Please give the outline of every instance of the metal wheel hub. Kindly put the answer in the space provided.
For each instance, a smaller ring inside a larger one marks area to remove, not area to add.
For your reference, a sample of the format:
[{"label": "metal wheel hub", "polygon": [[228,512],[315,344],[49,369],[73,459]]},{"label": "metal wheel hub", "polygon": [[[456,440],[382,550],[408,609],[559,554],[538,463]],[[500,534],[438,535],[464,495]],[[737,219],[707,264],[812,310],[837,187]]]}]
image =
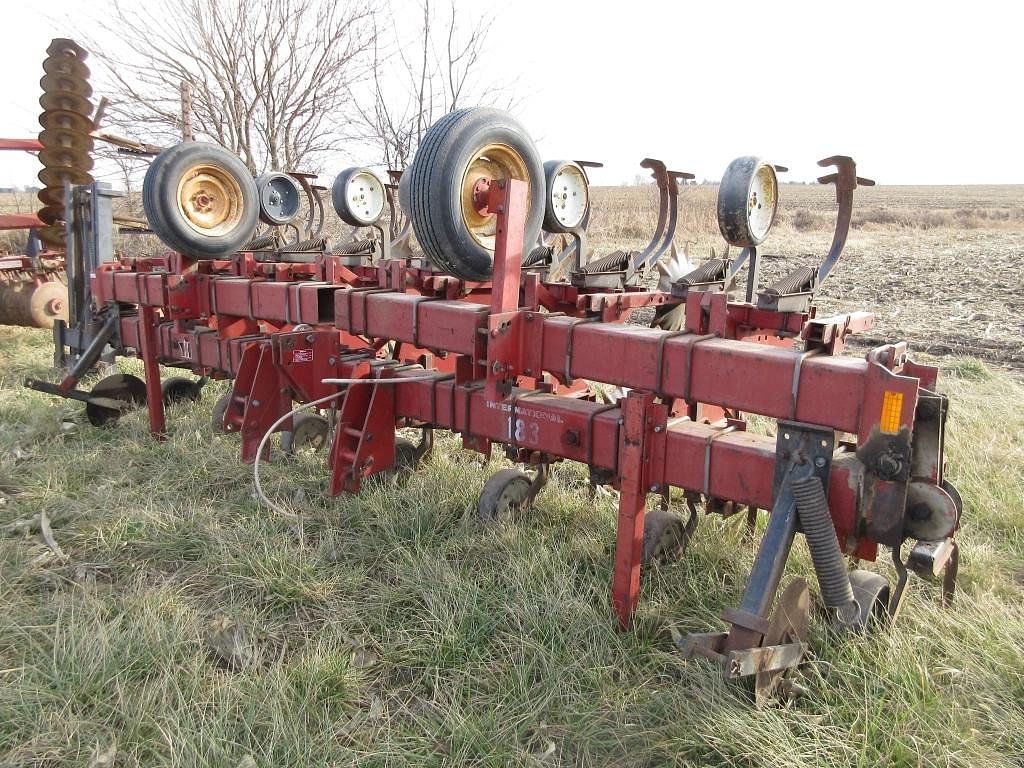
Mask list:
[{"label": "metal wheel hub", "polygon": [[192,167],[182,178],[178,185],[177,200],[180,212],[188,225],[198,233],[210,236],[218,236],[230,231],[238,225],[242,217],[242,191],[236,180],[223,168],[209,163]]},{"label": "metal wheel hub", "polygon": [[583,220],[589,204],[589,194],[587,181],[583,174],[582,169],[574,165],[566,165],[556,175],[552,185],[551,204],[554,215],[563,226],[570,229],[579,225]]},{"label": "metal wheel hub", "polygon": [[488,212],[490,190],[492,179],[480,177],[473,185],[473,201],[474,209],[482,216],[486,216]]},{"label": "metal wheel hub", "polygon": [[767,234],[773,222],[778,202],[778,192],[776,176],[772,167],[764,164],[755,173],[750,186],[747,204],[747,214],[751,232],[758,239],[763,239]]},{"label": "metal wheel hub", "polygon": [[512,178],[527,182],[531,181],[525,160],[511,147],[505,144],[492,143],[484,146],[469,163],[463,176],[461,202],[463,219],[469,233],[478,244],[493,252],[495,245],[497,216],[487,211],[487,198],[483,191],[489,189],[491,183]]}]

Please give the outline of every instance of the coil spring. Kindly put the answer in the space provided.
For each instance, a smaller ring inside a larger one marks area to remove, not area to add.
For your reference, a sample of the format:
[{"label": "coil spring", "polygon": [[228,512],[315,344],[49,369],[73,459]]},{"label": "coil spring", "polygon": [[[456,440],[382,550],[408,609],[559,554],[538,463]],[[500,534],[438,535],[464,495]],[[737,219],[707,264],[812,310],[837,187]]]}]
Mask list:
[{"label": "coil spring", "polygon": [[299,253],[317,251],[322,251],[326,249],[327,241],[327,237],[321,236],[290,244],[285,245],[280,248],[281,251],[292,253]]},{"label": "coil spring", "polygon": [[240,250],[245,251],[250,251],[272,249],[276,249],[278,242],[278,237],[276,232],[270,232],[254,238]]},{"label": "coil spring", "polygon": [[550,259],[553,251],[551,247],[541,245],[534,248],[526,257],[522,263],[522,267],[528,267],[543,263]]},{"label": "coil spring", "polygon": [[805,266],[797,268],[767,288],[766,291],[783,295],[802,292],[810,288],[816,272],[811,268]]},{"label": "coil spring", "polygon": [[710,259],[682,277],[677,280],[677,284],[690,285],[701,283],[715,282],[724,278],[727,265],[726,259]]},{"label": "coil spring", "polygon": [[336,255],[351,255],[367,253],[371,251],[374,245],[375,240],[368,238],[363,239],[343,244],[335,247],[332,252]]},{"label": "coil spring", "polygon": [[843,608],[854,602],[854,594],[839,545],[835,529],[830,516],[821,480],[814,475],[791,481],[791,485],[800,522],[808,544],[823,599],[827,606],[834,608]]},{"label": "coil spring", "polygon": [[582,266],[581,265],[580,272],[587,274],[622,270],[627,264],[630,254],[624,251],[617,251]]}]

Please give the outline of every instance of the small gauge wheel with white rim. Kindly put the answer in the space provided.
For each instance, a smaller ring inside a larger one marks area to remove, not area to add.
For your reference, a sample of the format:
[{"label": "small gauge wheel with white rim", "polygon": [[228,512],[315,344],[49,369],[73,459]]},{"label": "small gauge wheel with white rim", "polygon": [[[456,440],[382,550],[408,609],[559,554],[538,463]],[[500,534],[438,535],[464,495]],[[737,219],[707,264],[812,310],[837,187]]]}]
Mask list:
[{"label": "small gauge wheel with white rim", "polygon": [[556,161],[544,162],[544,168],[546,183],[546,203],[544,225],[545,231],[563,233],[573,231],[584,223],[589,209],[589,182],[584,169],[574,161]]},{"label": "small gauge wheel with white rim", "polygon": [[734,159],[727,168],[720,184],[717,201],[717,216],[721,234],[729,244],[742,248],[759,246],[766,238],[775,220],[778,206],[778,183],[775,168],[758,157],[745,156]]},{"label": "small gauge wheel with white rim", "polygon": [[339,217],[347,224],[357,227],[369,226],[377,222],[384,212],[387,199],[384,184],[374,172],[365,167],[354,167],[345,170],[337,176],[332,187],[332,204]]}]

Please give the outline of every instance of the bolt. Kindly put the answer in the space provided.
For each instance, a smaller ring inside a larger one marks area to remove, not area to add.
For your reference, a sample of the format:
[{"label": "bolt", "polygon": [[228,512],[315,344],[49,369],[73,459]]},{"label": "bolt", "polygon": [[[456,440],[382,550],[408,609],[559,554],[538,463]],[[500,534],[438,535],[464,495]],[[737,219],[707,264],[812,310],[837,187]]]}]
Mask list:
[{"label": "bolt", "polygon": [[314,335],[311,333],[306,335],[305,340],[308,343],[313,343],[314,339]]},{"label": "bolt", "polygon": [[332,357],[331,356],[328,360],[329,365],[333,365],[332,366],[336,364],[336,358]]},{"label": "bolt", "polygon": [[658,425],[654,427],[654,432],[656,433],[660,433],[663,431],[663,427],[660,425]]},{"label": "bolt", "polygon": [[492,365],[492,371],[494,374],[498,374],[502,371],[503,367],[499,361],[495,361]]},{"label": "bolt", "polygon": [[654,493],[658,492],[659,488],[658,484],[653,484],[655,485],[650,486],[650,493]]},{"label": "bolt", "polygon": [[902,468],[902,462],[897,458],[888,454],[881,454],[877,461],[877,470],[880,476],[884,479],[890,480],[898,476]]},{"label": "bolt", "polygon": [[251,406],[254,407],[260,407],[261,404],[259,400],[252,400],[251,402]]},{"label": "bolt", "polygon": [[825,467],[826,463],[826,458],[819,456],[814,461],[815,466],[820,469]]}]

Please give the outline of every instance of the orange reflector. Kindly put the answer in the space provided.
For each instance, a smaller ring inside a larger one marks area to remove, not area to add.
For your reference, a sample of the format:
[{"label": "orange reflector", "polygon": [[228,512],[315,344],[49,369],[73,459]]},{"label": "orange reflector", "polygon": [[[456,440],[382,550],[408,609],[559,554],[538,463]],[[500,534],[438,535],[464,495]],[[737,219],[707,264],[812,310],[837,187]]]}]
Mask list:
[{"label": "orange reflector", "polygon": [[880,419],[880,429],[882,433],[889,434],[897,434],[900,428],[902,408],[903,404],[903,393],[892,391],[885,391],[884,393]]}]

